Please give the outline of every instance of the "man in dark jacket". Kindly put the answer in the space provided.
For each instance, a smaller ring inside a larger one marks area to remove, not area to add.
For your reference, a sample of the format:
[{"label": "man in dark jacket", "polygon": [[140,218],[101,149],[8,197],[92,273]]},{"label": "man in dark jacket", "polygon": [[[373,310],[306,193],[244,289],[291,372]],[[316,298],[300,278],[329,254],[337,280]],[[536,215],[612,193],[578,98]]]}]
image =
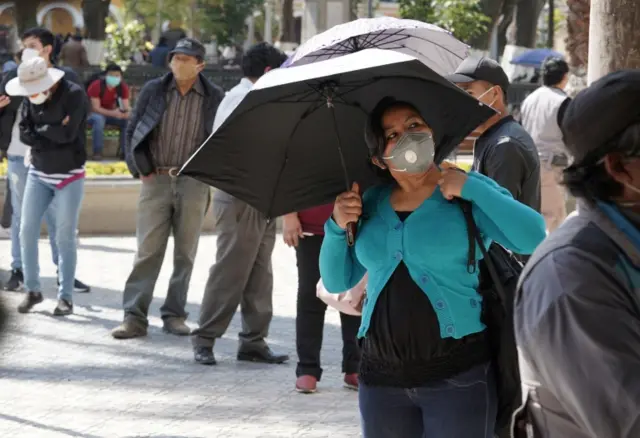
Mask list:
[{"label": "man in dark jacket", "polygon": [[138,250],[133,269],[125,285],[123,303],[125,315],[123,324],[111,331],[114,338],[125,339],[146,336],[148,324],[147,315],[170,235],[175,237],[174,268],[165,302],[161,310],[165,331],[177,335],[189,335],[190,330],[185,323],[187,294],[201,230],[210,201],[210,187],[186,176],[176,176],[179,169],[196,149],[211,135],[214,118],[224,94],[222,89],[210,83],[201,73],[204,67],[205,48],[195,39],[182,39],[170,55],[171,73],[146,84],[139,95],[127,129],[127,142],[126,159],[131,173],[142,180],[137,219]]},{"label": "man in dark jacket", "polygon": [[[5,93],[6,84],[17,76],[17,69],[6,73],[0,86],[0,151],[8,156],[8,168],[12,204],[13,208],[11,233],[12,249],[11,277],[5,286],[6,290],[15,291],[20,289],[24,282],[19,233],[21,218],[22,202],[28,171],[24,158],[28,147],[21,142],[18,134],[18,111],[24,99],[18,96],[10,97]],[[26,60],[39,56],[46,60],[49,68],[54,67],[51,61],[51,53],[53,49],[54,37],[51,32],[43,28],[34,28],[26,31],[21,39],[25,48],[22,52],[20,58]],[[53,261],[58,266],[58,249],[54,237],[56,233],[56,227],[53,209],[51,207],[45,216],[50,238]],[[73,71],[67,68],[58,68],[65,72],[65,79],[80,85],[78,77]],[[90,291],[90,287],[82,282],[76,279],[73,286],[75,292],[85,293]]]},{"label": "man in dark jacket", "polygon": [[88,104],[86,94],[81,87],[64,79],[64,71],[48,67],[47,61],[39,56],[23,61],[18,70],[18,76],[7,84],[6,90],[8,95],[29,97],[21,105],[20,137],[22,142],[31,148],[31,161],[25,186],[20,233],[21,251],[23,259],[24,277],[27,294],[18,308],[19,312],[26,313],[43,300],[39,278],[38,245],[42,220],[50,205],[55,205],[53,214],[56,222],[55,237],[60,259],[58,304],[53,313],[57,316],[64,316],[73,313],[73,291],[77,256],[76,233],[80,209],[84,192],[85,134]]},{"label": "man in dark jacket", "polygon": [[526,404],[516,420],[517,437],[528,437],[526,429],[533,429],[535,438],[635,438],[640,436],[640,303],[640,111],[640,70],[627,70],[609,74],[581,92],[567,107],[561,125],[564,142],[573,162],[563,173],[565,186],[580,202],[579,214],[566,221],[535,251],[521,277],[515,304],[515,331]]},{"label": "man in dark jacket", "polygon": [[474,148],[474,160],[473,169],[491,178],[503,187],[510,191],[514,198],[539,212],[541,207],[540,182],[540,165],[537,149],[531,137],[520,124],[515,121],[508,111],[506,98],[509,85],[508,77],[498,63],[491,59],[469,57],[459,66],[454,75],[447,78],[484,103],[496,110],[497,114],[475,129],[473,135],[477,136]]}]

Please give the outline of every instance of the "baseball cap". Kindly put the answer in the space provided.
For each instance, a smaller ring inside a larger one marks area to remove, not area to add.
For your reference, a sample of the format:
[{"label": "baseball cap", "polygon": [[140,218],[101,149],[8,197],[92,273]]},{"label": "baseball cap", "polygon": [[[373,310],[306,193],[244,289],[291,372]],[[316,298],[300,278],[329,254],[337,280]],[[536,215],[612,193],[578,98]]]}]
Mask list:
[{"label": "baseball cap", "polygon": [[467,83],[480,80],[485,81],[493,85],[500,86],[505,94],[510,85],[509,80],[506,74],[500,65],[495,61],[489,58],[468,57],[459,65],[454,74],[447,76],[448,80],[454,83]]},{"label": "baseball cap", "polygon": [[612,142],[630,126],[634,124],[640,123],[640,70],[621,70],[609,74],[591,84],[588,88],[584,89],[568,104],[561,121],[561,128],[565,145],[573,159],[574,165],[578,165],[585,161],[594,161],[598,160],[608,153],[615,151],[614,147],[609,148]]},{"label": "baseball cap", "polygon": [[175,48],[170,53],[170,57],[176,54],[183,54],[201,59],[205,59],[206,51],[204,45],[198,41],[192,38],[185,38],[178,41]]}]

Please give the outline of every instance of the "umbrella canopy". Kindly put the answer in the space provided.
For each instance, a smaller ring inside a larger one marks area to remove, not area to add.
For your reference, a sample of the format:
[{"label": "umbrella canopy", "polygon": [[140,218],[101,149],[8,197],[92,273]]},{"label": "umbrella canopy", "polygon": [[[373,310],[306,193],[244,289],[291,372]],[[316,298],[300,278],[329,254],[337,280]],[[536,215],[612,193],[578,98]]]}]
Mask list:
[{"label": "umbrella canopy", "polygon": [[540,68],[544,60],[549,57],[555,57],[564,58],[562,54],[554,50],[546,48],[541,48],[539,49],[533,49],[523,53],[512,60],[511,59],[511,63],[515,65],[519,65],[537,68]]},{"label": "umbrella canopy", "polygon": [[389,17],[365,18],[335,26],[324,32],[316,35],[300,46],[287,62],[288,65],[300,65],[328,59],[372,48],[397,51],[415,57],[439,74],[444,75],[452,74],[461,62],[469,53],[469,47],[457,39],[449,32],[437,26],[419,21]]},{"label": "umbrella canopy", "polygon": [[492,109],[484,105],[412,57],[396,52],[373,49],[309,65],[273,70],[256,82],[253,89],[213,135],[206,141],[182,168],[180,172],[227,192],[248,203],[270,218],[330,202],[353,180],[365,187],[378,183],[371,169],[364,134],[366,115],[386,96],[414,105],[434,131],[437,163],[448,156],[467,134],[494,114]]}]

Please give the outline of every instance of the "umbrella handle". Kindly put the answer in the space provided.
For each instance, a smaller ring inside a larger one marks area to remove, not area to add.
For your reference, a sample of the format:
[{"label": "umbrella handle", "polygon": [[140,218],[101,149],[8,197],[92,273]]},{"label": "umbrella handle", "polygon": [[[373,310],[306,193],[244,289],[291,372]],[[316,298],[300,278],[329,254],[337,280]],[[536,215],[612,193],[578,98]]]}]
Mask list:
[{"label": "umbrella handle", "polygon": [[355,241],[357,230],[357,223],[355,222],[350,222],[347,224],[346,231],[346,237],[348,246],[351,247],[355,245]]}]

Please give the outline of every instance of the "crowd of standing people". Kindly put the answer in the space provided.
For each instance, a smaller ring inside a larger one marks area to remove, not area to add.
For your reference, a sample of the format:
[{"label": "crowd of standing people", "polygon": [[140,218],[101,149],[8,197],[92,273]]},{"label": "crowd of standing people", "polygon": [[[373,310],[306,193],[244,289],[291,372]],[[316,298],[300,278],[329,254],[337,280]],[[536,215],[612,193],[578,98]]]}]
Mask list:
[{"label": "crowd of standing people", "polygon": [[[639,312],[636,291],[640,261],[639,244],[640,71],[617,72],[599,81],[571,101],[563,91],[569,70],[563,59],[549,58],[542,67],[543,86],[524,100],[521,125],[507,111],[509,79],[499,64],[490,59],[470,57],[447,79],[496,112],[471,133],[475,144],[472,170],[467,173],[446,162],[439,165],[432,159],[443,132],[438,119],[419,112],[414,102],[383,98],[369,115],[364,134],[371,165],[385,183],[361,193],[357,182],[332,203],[284,216],[283,242],[297,250],[298,282],[296,333],[297,364],[295,387],[301,393],[315,393],[322,374],[320,355],[326,306],[315,294],[320,277],[329,293],[341,293],[353,288],[368,274],[361,316],[341,314],[344,386],[357,390],[365,438],[414,437],[507,437],[512,431],[498,422],[500,374],[487,338],[486,297],[481,290],[487,275],[478,267],[492,248],[505,248],[526,265],[515,298],[515,335],[518,342],[525,403],[516,420],[516,434],[534,428],[539,437],[631,437],[640,434],[637,348]],[[126,113],[122,144],[129,171],[142,182],[137,214],[137,250],[132,270],[123,287],[123,322],[110,333],[121,341],[147,335],[149,308],[171,234],[174,238],[173,269],[161,315],[166,334],[191,337],[195,363],[215,365],[214,344],[226,332],[238,307],[242,317],[237,360],[283,364],[290,356],[272,350],[266,341],[272,317],[273,273],[271,258],[276,240],[276,224],[242,200],[218,190],[213,197],[208,185],[177,173],[196,149],[222,126],[260,77],[284,64],[287,55],[265,42],[246,51],[242,64],[244,78],[228,94],[204,77],[205,48],[198,40],[182,37],[166,55],[171,72],[146,84],[131,109],[123,92],[123,109],[104,102],[101,82],[87,92],[71,71],[52,65],[53,35],[41,28],[25,32],[19,67],[0,84],[0,149],[8,156],[12,207],[12,275],[5,289],[26,291],[17,311],[27,313],[44,300],[39,277],[38,242],[42,220],[46,220],[60,284],[54,316],[72,315],[74,291],[88,292],[90,288],[76,278],[78,219],[84,193],[85,133],[87,126]],[[197,330],[189,329],[185,307],[202,225],[212,203],[217,233],[217,254],[206,285]],[[584,205],[578,217],[561,226],[566,212],[561,180]],[[113,90],[121,85],[122,70],[108,68],[104,86]],[[359,223],[357,241],[350,247],[345,238],[348,223]]]}]

